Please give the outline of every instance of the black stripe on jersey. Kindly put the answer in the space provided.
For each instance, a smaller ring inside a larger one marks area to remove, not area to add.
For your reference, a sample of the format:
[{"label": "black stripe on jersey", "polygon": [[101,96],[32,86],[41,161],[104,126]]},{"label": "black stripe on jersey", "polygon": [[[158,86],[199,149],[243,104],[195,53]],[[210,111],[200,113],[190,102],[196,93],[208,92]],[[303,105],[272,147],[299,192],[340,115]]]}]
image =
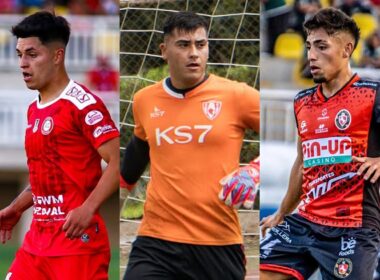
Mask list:
[{"label": "black stripe on jersey", "polygon": [[369,88],[376,89],[380,86],[380,83],[375,81],[367,80],[360,80],[352,84],[352,86],[357,87],[365,87]]},{"label": "black stripe on jersey", "polygon": [[308,95],[310,95],[316,92],[318,86],[314,86],[314,87],[300,91],[295,97],[294,100],[295,101],[304,97]]}]

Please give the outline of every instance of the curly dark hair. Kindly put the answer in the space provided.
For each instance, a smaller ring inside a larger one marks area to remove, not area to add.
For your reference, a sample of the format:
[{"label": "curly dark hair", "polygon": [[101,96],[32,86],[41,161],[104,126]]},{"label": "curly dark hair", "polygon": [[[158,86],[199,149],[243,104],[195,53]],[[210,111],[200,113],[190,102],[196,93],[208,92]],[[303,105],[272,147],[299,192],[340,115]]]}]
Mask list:
[{"label": "curly dark hair", "polygon": [[360,30],[354,20],[341,11],[337,9],[333,8],[326,8],[320,10],[313,16],[310,19],[306,20],[303,26],[306,33],[308,34],[312,31],[320,28],[324,29],[328,35],[332,35],[338,32],[342,31],[347,32],[352,35],[355,41],[354,44],[354,50],[358,43],[360,36]]}]

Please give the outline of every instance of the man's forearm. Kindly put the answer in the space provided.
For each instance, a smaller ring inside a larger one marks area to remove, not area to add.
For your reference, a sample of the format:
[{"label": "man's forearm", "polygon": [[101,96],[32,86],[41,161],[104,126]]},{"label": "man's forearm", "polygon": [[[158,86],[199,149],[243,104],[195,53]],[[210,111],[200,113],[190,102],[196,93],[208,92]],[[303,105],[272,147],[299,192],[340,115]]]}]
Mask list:
[{"label": "man's forearm", "polygon": [[118,138],[108,142],[103,146],[99,150],[100,155],[101,153],[102,158],[106,160],[108,164],[97,185],[83,204],[87,209],[93,213],[95,213],[106,199],[116,192],[119,186],[119,176],[120,172],[119,163],[120,159],[118,145],[119,147],[119,140]]},{"label": "man's forearm", "polygon": [[33,205],[33,198],[30,185],[29,185],[16,197],[10,205],[14,211],[19,212],[17,213],[22,213]]},{"label": "man's forearm", "polygon": [[302,189],[303,167],[303,158],[302,154],[301,143],[298,139],[297,146],[297,157],[292,167],[289,180],[287,192],[279,208],[278,213],[283,216],[291,213],[298,205],[300,201],[302,193]]}]

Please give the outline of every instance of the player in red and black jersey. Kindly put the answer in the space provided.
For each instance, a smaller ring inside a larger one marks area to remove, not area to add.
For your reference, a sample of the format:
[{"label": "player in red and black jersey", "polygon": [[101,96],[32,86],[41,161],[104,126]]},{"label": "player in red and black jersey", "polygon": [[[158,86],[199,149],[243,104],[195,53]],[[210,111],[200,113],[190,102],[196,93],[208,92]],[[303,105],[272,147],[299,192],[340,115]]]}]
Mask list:
[{"label": "player in red and black jersey", "polygon": [[[306,45],[312,76],[318,86],[301,92],[295,97],[294,106],[299,136],[298,145],[298,155],[292,169],[288,191],[277,212],[262,220],[262,233],[271,228],[261,243],[260,279],[307,279],[318,267],[324,279],[372,279],[379,243],[380,222],[379,195],[380,157],[380,83],[363,80],[351,71],[349,61],[359,39],[359,30],[354,21],[339,10],[328,8],[320,11],[304,24],[307,35]],[[290,214],[298,206],[298,214]]]},{"label": "player in red and black jersey", "polygon": [[[18,24],[12,28],[12,32],[17,38],[16,50],[19,58],[19,63],[27,88],[39,91],[38,97],[30,104],[27,114],[28,123],[25,136],[25,146],[29,171],[30,185],[7,207],[0,211],[0,241],[3,243],[10,239],[12,230],[25,210],[33,205],[33,218],[30,229],[10,268],[6,279],[52,279],[56,280],[79,279],[108,279],[108,268],[110,256],[108,238],[104,222],[98,212],[100,205],[118,188],[119,160],[119,133],[102,101],[83,86],[69,79],[64,64],[65,50],[70,34],[70,27],[65,18],[46,12],[39,12],[25,18]],[[109,164],[102,174],[101,159]]]}]

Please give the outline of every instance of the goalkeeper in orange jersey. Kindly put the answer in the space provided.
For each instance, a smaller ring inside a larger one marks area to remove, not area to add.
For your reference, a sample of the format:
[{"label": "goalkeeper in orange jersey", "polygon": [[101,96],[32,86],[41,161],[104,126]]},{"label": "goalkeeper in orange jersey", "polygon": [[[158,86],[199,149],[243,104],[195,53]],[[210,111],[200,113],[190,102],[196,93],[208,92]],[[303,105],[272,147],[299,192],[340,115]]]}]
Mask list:
[{"label": "goalkeeper in orange jersey", "polygon": [[219,184],[220,180],[238,168],[240,155],[245,129],[252,129],[259,133],[259,95],[257,91],[245,84],[232,81],[207,73],[206,68],[209,53],[208,38],[208,23],[202,17],[190,12],[178,12],[169,18],[164,27],[164,42],[160,45],[162,56],[168,63],[170,76],[157,84],[144,88],[134,96],[133,110],[135,125],[134,133],[126,149],[122,165],[121,176],[123,187],[131,189],[145,169],[149,161],[151,178],[148,187],[143,219],[136,239],[133,244],[124,280],[188,279],[207,280],[220,279],[243,280],[245,275],[245,258],[242,245],[243,240],[236,210],[232,206],[238,204],[252,205],[256,190],[258,170],[246,172],[247,168],[229,176]]}]

